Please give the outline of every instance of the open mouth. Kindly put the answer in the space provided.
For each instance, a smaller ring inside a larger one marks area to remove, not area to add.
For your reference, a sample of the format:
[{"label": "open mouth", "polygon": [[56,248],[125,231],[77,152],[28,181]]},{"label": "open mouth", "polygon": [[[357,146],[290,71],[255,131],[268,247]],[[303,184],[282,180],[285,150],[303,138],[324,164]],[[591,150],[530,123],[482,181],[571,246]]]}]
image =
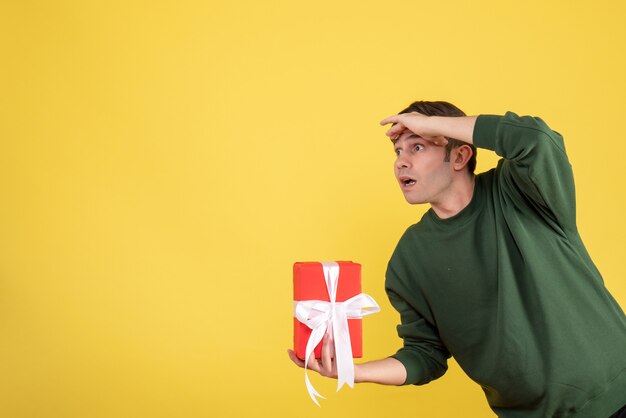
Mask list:
[{"label": "open mouth", "polygon": [[399,179],[402,186],[405,187],[411,186],[417,182],[413,179],[407,176],[401,176]]}]

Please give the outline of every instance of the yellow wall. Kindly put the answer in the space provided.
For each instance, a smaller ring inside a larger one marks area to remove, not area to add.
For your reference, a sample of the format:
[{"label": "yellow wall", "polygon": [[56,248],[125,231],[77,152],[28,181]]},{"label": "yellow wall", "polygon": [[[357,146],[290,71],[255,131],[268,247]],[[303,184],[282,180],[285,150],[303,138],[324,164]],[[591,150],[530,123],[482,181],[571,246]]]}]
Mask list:
[{"label": "yellow wall", "polygon": [[[495,1],[235,1],[2,1],[0,8],[0,417],[332,417],[351,416],[492,417],[480,389],[453,364],[445,377],[425,387],[388,387],[364,385],[334,393],[334,382],[313,378],[315,386],[329,397],[319,410],[306,395],[302,371],[290,363],[285,352],[292,340],[291,267],[295,260],[349,259],[363,263],[363,288],[380,302],[383,312],[364,319],[366,360],[386,356],[400,347],[395,330],[398,318],[383,294],[384,266],[401,233],[427,209],[406,204],[392,176],[393,151],[377,122],[416,99],[453,101],[470,114],[515,112],[540,116],[565,136],[576,179],[580,231],[612,294],[626,307],[626,200],[624,196],[623,126],[626,91],[626,7],[622,1]],[[497,159],[483,150],[478,170],[490,168]]]}]

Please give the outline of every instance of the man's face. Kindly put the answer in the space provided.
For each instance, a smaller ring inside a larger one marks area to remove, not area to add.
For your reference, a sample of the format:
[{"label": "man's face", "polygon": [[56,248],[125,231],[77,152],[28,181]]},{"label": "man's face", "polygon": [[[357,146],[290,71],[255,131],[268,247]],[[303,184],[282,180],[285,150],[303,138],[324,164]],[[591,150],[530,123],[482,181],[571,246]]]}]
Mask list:
[{"label": "man's face", "polygon": [[447,197],[453,179],[451,166],[450,162],[444,162],[445,154],[445,146],[438,146],[429,141],[423,139],[412,132],[405,131],[394,144],[396,159],[394,166],[394,172],[405,198],[410,204],[429,203],[441,203]]}]

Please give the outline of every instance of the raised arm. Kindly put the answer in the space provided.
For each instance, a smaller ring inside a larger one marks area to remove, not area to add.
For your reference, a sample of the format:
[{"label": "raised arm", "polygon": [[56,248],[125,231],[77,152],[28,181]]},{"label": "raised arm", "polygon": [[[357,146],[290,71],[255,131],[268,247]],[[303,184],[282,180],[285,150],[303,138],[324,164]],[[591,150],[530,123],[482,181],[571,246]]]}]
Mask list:
[{"label": "raised arm", "polygon": [[390,123],[395,124],[385,133],[390,139],[395,140],[404,132],[408,130],[427,140],[431,141],[439,145],[445,145],[446,141],[445,138],[452,138],[469,143],[473,143],[473,135],[474,127],[477,117],[473,116],[456,117],[428,116],[415,112],[394,115],[386,118],[379,123],[385,125]]}]

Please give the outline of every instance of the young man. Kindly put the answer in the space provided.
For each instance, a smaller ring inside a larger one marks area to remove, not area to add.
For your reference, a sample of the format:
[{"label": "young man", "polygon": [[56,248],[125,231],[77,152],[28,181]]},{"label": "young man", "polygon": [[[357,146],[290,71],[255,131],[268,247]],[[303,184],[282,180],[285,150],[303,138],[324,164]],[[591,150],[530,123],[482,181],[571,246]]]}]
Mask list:
[{"label": "young man", "polygon": [[[452,354],[468,376],[481,385],[493,411],[500,417],[583,417],[598,418],[626,416],[626,380],[626,316],[605,287],[578,234],[575,219],[574,181],[561,136],[538,118],[522,117],[510,112],[503,116],[485,115],[469,117],[447,102],[415,102],[401,113],[383,120],[381,124],[394,124],[387,133],[395,145],[395,174],[406,200],[411,204],[428,203],[432,206],[419,222],[406,230],[390,260],[386,275],[386,290],[392,304],[402,316],[397,330],[405,345],[390,358],[355,365],[355,381],[397,385],[424,384],[445,374],[448,359]],[[495,169],[474,176],[476,147],[490,149],[502,157]],[[337,377],[326,339],[321,360],[309,360],[310,368],[325,376]],[[292,360],[302,368],[303,362],[290,353]]]}]

